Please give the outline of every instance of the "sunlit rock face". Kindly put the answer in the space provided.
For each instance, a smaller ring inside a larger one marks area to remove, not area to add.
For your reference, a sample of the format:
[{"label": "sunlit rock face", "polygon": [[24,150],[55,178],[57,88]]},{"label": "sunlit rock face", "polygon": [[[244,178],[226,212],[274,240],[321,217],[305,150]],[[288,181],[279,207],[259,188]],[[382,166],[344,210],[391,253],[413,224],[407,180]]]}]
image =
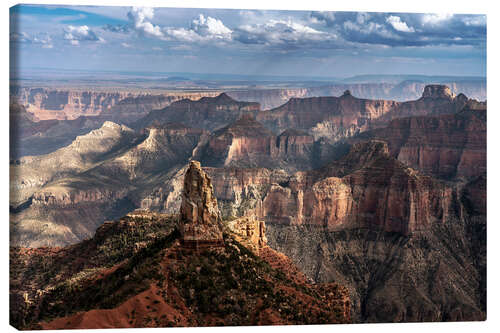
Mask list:
[{"label": "sunlit rock face", "polygon": [[180,212],[180,221],[179,226],[183,242],[187,245],[192,245],[196,247],[201,245],[216,244],[223,244],[223,239],[221,224],[220,213],[217,204],[217,200],[213,194],[213,189],[211,180],[205,172],[201,168],[199,161],[191,161],[184,179],[184,188]]}]

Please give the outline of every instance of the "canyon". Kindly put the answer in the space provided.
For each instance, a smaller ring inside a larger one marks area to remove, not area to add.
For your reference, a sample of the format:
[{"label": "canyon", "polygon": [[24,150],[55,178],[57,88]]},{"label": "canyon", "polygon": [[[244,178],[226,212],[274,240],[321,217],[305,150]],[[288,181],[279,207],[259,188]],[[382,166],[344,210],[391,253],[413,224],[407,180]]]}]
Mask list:
[{"label": "canyon", "polygon": [[[233,100],[230,92],[193,101],[188,99],[176,101],[126,125],[108,121],[64,147],[45,155],[21,157],[11,164],[11,245],[24,247],[69,246],[100,232],[108,220],[114,220],[138,208],[145,214],[172,216],[181,211],[184,221],[207,217],[210,222],[231,227],[242,244],[264,257],[277,258],[286,256],[284,267],[294,266],[314,283],[337,283],[345,287],[349,295],[351,320],[355,322],[387,322],[484,320],[486,313],[486,103],[471,99],[443,85],[426,85],[418,99],[409,101],[375,100],[354,97],[354,91],[345,90],[341,96],[292,98],[282,105],[266,111],[258,103]],[[21,122],[42,124],[18,106],[16,113]],[[198,232],[192,235],[206,235],[221,247],[219,232]],[[187,201],[185,189],[191,186],[198,199]],[[201,200],[210,203],[200,210],[191,205]],[[187,183],[186,174],[193,175]]]}]

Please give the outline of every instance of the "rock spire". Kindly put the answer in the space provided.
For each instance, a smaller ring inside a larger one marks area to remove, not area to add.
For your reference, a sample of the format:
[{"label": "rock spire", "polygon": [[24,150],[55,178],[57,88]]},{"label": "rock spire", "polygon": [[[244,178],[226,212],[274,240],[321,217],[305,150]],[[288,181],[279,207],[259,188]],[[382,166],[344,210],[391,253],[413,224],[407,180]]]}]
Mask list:
[{"label": "rock spire", "polygon": [[204,247],[219,246],[223,244],[223,239],[220,214],[215,196],[214,195],[211,180],[201,167],[200,162],[196,161],[191,161],[188,169],[185,174],[180,215],[179,228],[182,236],[182,240],[185,246],[197,248]]}]

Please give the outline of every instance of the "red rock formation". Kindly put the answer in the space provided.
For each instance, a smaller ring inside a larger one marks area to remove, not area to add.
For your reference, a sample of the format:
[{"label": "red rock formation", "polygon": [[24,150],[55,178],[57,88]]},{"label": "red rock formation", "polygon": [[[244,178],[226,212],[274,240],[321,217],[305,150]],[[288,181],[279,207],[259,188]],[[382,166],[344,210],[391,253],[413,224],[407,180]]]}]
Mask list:
[{"label": "red rock formation", "polygon": [[229,230],[233,233],[236,240],[252,251],[259,256],[262,249],[267,246],[267,240],[265,232],[266,229],[264,221],[257,220],[254,216],[249,217],[243,217],[233,220],[232,220],[227,223]]},{"label": "red rock formation", "polygon": [[184,188],[180,212],[179,228],[181,233],[183,244],[188,247],[192,247],[197,248],[205,246],[221,246],[223,242],[220,213],[217,204],[217,200],[213,194],[213,189],[211,180],[201,168],[200,163],[192,160],[186,174],[184,180]]},{"label": "red rock formation", "polygon": [[373,131],[372,137],[388,142],[390,154],[405,164],[432,176],[449,179],[456,178],[463,178],[472,179],[486,172],[486,110],[475,110],[467,108],[456,114],[433,116],[402,118],[391,121],[388,127]]}]

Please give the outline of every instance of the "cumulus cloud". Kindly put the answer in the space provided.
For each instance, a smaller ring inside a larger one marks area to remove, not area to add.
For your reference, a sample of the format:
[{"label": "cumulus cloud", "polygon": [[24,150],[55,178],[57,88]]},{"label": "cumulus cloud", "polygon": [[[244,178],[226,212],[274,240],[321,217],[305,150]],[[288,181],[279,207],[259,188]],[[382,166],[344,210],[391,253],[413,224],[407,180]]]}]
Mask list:
[{"label": "cumulus cloud", "polygon": [[132,7],[132,8],[127,15],[133,26],[137,31],[145,35],[156,37],[163,37],[164,35],[160,27],[150,22],[154,16],[154,9],[147,7]]},{"label": "cumulus cloud", "polygon": [[73,45],[78,45],[82,42],[106,42],[103,38],[97,36],[97,34],[86,25],[80,26],[76,26],[68,25],[64,30],[64,39],[68,41]]},{"label": "cumulus cloud", "polygon": [[[440,45],[485,45],[486,16],[482,15],[422,14],[400,13],[333,12],[323,11],[312,11],[306,17],[293,14],[277,13],[268,13],[257,11],[240,11],[238,16],[242,19],[233,26],[228,26],[219,18],[204,14],[200,14],[183,26],[162,25],[155,20],[155,9],[145,7],[132,7],[127,14],[130,23],[122,25],[106,25],[101,28],[109,32],[124,33],[135,31],[142,35],[173,43],[168,49],[184,45],[208,43],[216,47],[246,44],[255,44],[296,48],[312,48],[363,47],[367,44],[390,47]],[[95,38],[90,31],[85,38],[80,35],[78,30],[66,32],[73,38],[65,38],[76,45],[83,40],[91,40]],[[280,18],[284,15],[290,15],[285,18]]]},{"label": "cumulus cloud", "polygon": [[293,21],[289,19],[290,20],[269,20],[266,24],[243,25],[236,29],[233,37],[238,41],[245,44],[266,44],[270,45],[275,44],[297,44],[318,41],[327,41],[335,39],[336,35],[320,31],[308,26]]},{"label": "cumulus cloud", "polygon": [[223,24],[221,20],[210,17],[205,18],[203,14],[200,14],[198,18],[193,20],[192,25],[192,29],[197,33],[202,36],[208,36],[225,39],[230,38],[232,30],[228,28]]},{"label": "cumulus cloud", "polygon": [[415,32],[414,28],[408,26],[406,22],[403,22],[399,16],[394,16],[390,15],[392,16],[387,17],[386,22],[390,24],[395,30],[403,32]]},{"label": "cumulus cloud", "polygon": [[202,13],[197,18],[193,19],[189,28],[165,28],[164,30],[167,36],[173,39],[181,41],[192,42],[217,41],[230,41],[232,38],[232,30],[225,26],[221,20],[209,16],[205,17]]}]

